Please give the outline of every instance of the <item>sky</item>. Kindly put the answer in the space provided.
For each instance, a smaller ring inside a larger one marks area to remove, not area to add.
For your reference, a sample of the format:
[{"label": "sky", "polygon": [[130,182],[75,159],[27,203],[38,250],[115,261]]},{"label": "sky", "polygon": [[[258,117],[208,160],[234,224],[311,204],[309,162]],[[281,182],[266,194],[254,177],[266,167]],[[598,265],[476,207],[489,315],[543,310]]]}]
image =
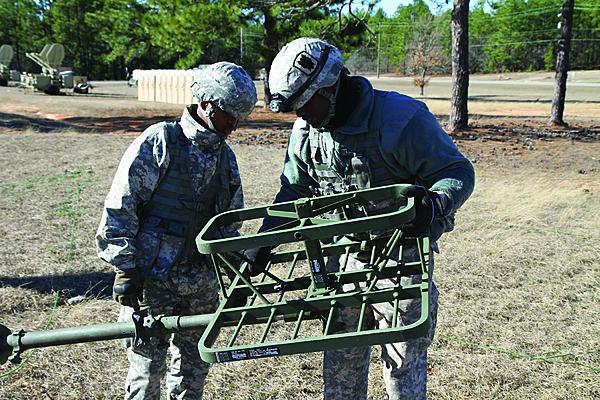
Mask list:
[{"label": "sky", "polygon": [[[412,3],[412,0],[381,0],[377,6],[375,6],[375,9],[380,8],[385,12],[388,17],[390,17],[394,15],[399,5],[407,5]],[[433,13],[437,12],[437,7],[432,5],[433,2],[429,1],[426,1]],[[452,6],[452,2],[449,2],[448,8]]]},{"label": "sky", "polygon": [[395,12],[397,8],[400,4],[406,5],[412,2],[411,0],[381,0],[379,4],[375,7],[375,9],[380,8],[385,12],[388,17],[394,15]]}]

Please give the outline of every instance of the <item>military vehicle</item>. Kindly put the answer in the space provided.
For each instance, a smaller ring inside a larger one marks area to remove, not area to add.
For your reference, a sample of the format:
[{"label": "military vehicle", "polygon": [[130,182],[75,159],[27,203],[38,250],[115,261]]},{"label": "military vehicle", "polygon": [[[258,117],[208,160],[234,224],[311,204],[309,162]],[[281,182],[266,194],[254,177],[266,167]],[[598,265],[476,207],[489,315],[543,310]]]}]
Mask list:
[{"label": "military vehicle", "polygon": [[[198,344],[199,356],[208,363],[226,362],[404,341],[426,335],[429,324],[429,241],[423,237],[405,237],[402,229],[415,218],[414,199],[401,196],[400,191],[406,185],[392,185],[382,187],[226,212],[212,218],[195,239],[199,252],[208,255],[216,271],[223,298],[216,312],[212,314],[185,316],[148,315],[140,311],[134,312],[132,321],[35,332],[12,331],[0,323],[0,364],[8,360],[19,362],[24,351],[34,348],[103,340],[133,338],[133,345],[142,343],[151,336],[179,330],[206,328]],[[220,238],[220,228],[239,222],[260,219],[268,216],[278,217],[281,223],[275,228],[258,233],[229,238]],[[253,278],[247,273],[252,261],[246,258],[243,250],[284,245],[271,253],[265,271]],[[385,304],[394,312],[389,328],[376,329],[365,323],[368,305]],[[325,269],[326,257],[342,256],[339,260],[347,260],[348,254],[364,254],[369,262],[363,269],[347,269],[345,262],[336,273]],[[414,321],[404,324],[398,318],[399,302],[408,299],[420,299],[420,315]],[[336,316],[345,306],[360,310],[358,326],[349,331],[339,326]],[[417,246],[421,257],[415,261],[390,262],[393,253],[404,245]],[[418,276],[414,284],[401,284],[401,277]],[[346,215],[342,220],[331,219],[331,215]],[[246,298],[246,304],[240,304],[239,298]]]},{"label": "military vehicle", "polygon": [[7,86],[10,78],[10,70],[9,66],[11,61],[13,57],[13,50],[11,46],[7,44],[3,44],[0,48],[0,86]]},{"label": "military vehicle", "polygon": [[40,53],[26,53],[26,56],[40,66],[42,70],[41,74],[25,73],[21,75],[21,83],[30,88],[42,91],[47,94],[54,95],[58,95],[61,88],[72,88],[75,93],[89,93],[90,86],[85,76],[75,76],[72,71],[59,71],[64,57],[64,46],[61,44],[46,44]]}]

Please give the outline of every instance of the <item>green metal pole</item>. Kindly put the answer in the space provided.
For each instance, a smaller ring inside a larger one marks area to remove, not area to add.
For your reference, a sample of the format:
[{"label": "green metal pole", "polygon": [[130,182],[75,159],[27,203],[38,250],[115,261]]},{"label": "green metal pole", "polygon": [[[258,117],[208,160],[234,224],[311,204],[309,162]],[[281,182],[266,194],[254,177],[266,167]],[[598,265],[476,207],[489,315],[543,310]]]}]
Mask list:
[{"label": "green metal pole", "polygon": [[[135,337],[136,329],[134,322],[118,322],[113,323],[40,331],[26,332],[22,330],[13,332],[4,326],[0,324],[0,366],[15,352],[20,353],[28,349],[107,340],[130,338]],[[207,326],[214,314],[203,314],[205,315],[156,317],[153,326],[142,328],[147,336],[155,336],[169,332],[192,330]]]}]

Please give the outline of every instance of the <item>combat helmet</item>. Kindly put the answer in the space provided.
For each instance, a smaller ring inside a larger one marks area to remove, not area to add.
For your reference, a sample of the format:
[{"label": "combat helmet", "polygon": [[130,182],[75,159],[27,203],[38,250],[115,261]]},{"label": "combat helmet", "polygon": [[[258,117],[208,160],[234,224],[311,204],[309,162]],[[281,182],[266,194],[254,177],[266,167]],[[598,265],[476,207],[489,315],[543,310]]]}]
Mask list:
[{"label": "combat helmet", "polygon": [[[239,121],[249,115],[255,106],[257,99],[256,89],[252,79],[243,68],[233,63],[227,62],[218,62],[199,70],[195,76],[192,85],[192,94],[199,102],[205,101],[219,108]],[[210,129],[215,130],[212,120],[215,111],[211,106],[204,111],[207,118]]]},{"label": "combat helmet", "polygon": [[[272,97],[269,107],[273,112],[286,112],[298,110],[317,92],[327,98],[330,103],[330,116],[332,116],[335,106],[335,99],[340,75],[343,71],[346,73],[340,51],[334,46],[322,40],[313,38],[299,38],[289,43],[281,49],[273,61],[270,72],[269,81],[269,87],[271,91]],[[323,89],[337,84],[336,91],[332,93]]]}]

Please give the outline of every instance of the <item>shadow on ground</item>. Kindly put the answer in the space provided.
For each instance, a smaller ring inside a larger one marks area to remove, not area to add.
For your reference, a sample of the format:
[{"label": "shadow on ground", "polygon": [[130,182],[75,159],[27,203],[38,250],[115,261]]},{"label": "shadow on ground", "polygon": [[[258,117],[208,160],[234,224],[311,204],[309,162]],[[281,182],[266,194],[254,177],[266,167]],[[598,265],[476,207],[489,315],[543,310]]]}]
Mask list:
[{"label": "shadow on ground", "polygon": [[172,115],[160,115],[156,116],[138,116],[134,117],[128,116],[91,117],[71,117],[64,120],[77,127],[79,127],[100,133],[108,133],[118,131],[132,131],[141,133],[148,127],[154,124],[165,121],[173,121],[177,119]]},{"label": "shadow on ground", "polygon": [[71,125],[62,121],[58,121],[40,117],[33,117],[16,114],[0,113],[0,127],[15,129],[20,130],[33,129],[42,132],[49,132],[61,130],[71,129]]},{"label": "shadow on ground", "polygon": [[[141,116],[117,116],[95,117],[69,117],[57,119],[48,118],[43,116],[15,114],[11,113],[0,113],[0,127],[18,130],[24,130],[31,129],[40,132],[47,133],[59,131],[72,130],[83,132],[108,133],[121,131],[132,132],[141,132],[151,125],[164,121],[174,121],[179,119],[179,116],[167,115]],[[293,123],[284,121],[280,122],[274,122],[267,117],[263,118],[260,117],[240,122],[240,129],[258,129],[291,130]]]},{"label": "shadow on ground", "polygon": [[130,94],[109,93],[97,93],[91,92],[87,94],[85,94],[85,97],[107,98],[126,99],[137,99],[137,96],[129,95]]},{"label": "shadow on ground", "polygon": [[29,116],[17,114],[0,113],[0,127],[21,130],[30,129],[46,133],[69,130],[74,130],[80,132],[84,132],[109,133],[119,131],[139,131],[140,133],[149,126],[162,121],[174,120],[173,116],[169,116],[161,115],[149,117],[112,116],[108,117],[69,117],[59,120],[47,118],[40,116]]},{"label": "shadow on ground", "polygon": [[0,276],[0,288],[5,287],[21,288],[33,290],[45,294],[50,294],[60,290],[63,296],[69,298],[77,296],[84,296],[88,298],[105,298],[111,296],[114,273],[104,272],[89,272],[87,273],[78,274],[50,275],[15,277]]}]

